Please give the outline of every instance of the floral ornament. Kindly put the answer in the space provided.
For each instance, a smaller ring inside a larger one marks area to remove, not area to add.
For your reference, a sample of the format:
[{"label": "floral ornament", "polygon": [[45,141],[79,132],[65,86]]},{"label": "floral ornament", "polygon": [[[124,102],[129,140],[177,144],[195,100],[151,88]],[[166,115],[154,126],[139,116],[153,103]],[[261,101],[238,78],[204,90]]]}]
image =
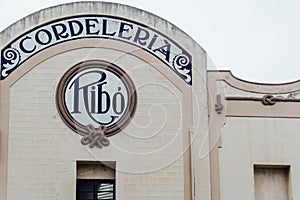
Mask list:
[{"label": "floral ornament", "polygon": [[106,129],[107,128],[103,125],[101,125],[97,128],[96,128],[92,125],[90,124],[86,126],[86,130],[89,132],[81,139],[81,143],[84,145],[88,145],[89,143],[89,147],[92,148],[95,146],[102,148],[103,146],[107,146],[111,143],[110,142],[105,135]]},{"label": "floral ornament", "polygon": [[7,77],[8,75],[8,71],[16,67],[19,63],[21,58],[19,53],[16,49],[12,48],[7,48],[3,53],[3,57],[7,63],[2,65],[4,68],[1,74],[3,77]]},{"label": "floral ornament", "polygon": [[188,56],[184,54],[180,54],[176,56],[175,56],[173,60],[173,64],[174,70],[185,77],[185,81],[188,83],[192,82],[191,81],[191,75],[189,74],[191,70],[187,67],[190,67],[190,60]]}]

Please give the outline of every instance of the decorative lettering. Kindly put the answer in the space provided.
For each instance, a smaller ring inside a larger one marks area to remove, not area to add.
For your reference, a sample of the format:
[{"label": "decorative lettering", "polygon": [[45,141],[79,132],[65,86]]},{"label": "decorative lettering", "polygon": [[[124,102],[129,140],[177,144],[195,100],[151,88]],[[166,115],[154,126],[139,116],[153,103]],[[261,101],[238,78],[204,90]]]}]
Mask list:
[{"label": "decorative lettering", "polygon": [[[112,64],[104,61],[93,60],[78,64],[70,69],[63,77],[59,84],[57,92],[57,102],[59,113],[70,128],[86,136],[86,127],[96,127],[103,126],[108,130],[104,133],[108,135],[114,134],[127,124],[126,121],[130,120],[134,113],[136,101],[136,95],[135,88],[131,80],[123,70]],[[94,135],[89,135],[84,140],[85,142],[89,138],[94,138]]]},{"label": "decorative lettering", "polygon": [[68,35],[70,34],[66,33],[67,29],[66,25],[61,23],[53,25],[52,26],[53,32],[57,41],[58,40],[65,38],[67,38],[70,36]]},{"label": "decorative lettering", "polygon": [[32,38],[28,36],[24,37],[23,39],[21,39],[19,47],[21,48],[19,49],[25,53],[29,53],[27,54],[34,52],[36,48],[36,46],[34,46],[30,49],[25,48],[25,44],[24,44],[26,40],[31,40]]},{"label": "decorative lettering", "polygon": [[52,40],[52,35],[50,31],[46,29],[42,29],[40,30],[36,33],[35,38],[36,42],[41,45],[46,45],[50,44],[50,43]]},{"label": "decorative lettering", "polygon": [[81,35],[83,31],[83,25],[80,21],[76,20],[72,20],[68,21],[68,22],[71,36],[73,37]]},{"label": "decorative lettering", "polygon": [[127,33],[131,30],[129,29],[133,29],[133,25],[128,23],[122,22],[121,21],[120,26],[118,37],[121,38],[128,40],[129,40],[133,37],[131,36],[125,36],[123,35],[125,31]]},{"label": "decorative lettering", "polygon": [[[103,70],[98,69],[96,70],[89,70],[79,74],[72,81],[66,92],[69,92],[73,94],[71,99],[66,99],[66,101],[69,105],[73,105],[68,109],[73,110],[69,113],[76,119],[76,114],[82,114],[83,111],[88,115],[90,119],[94,121],[96,124],[109,125],[115,121],[123,113],[125,106],[125,97],[127,94],[120,93],[123,87],[124,92],[127,92],[126,88],[124,85],[113,90],[114,84],[117,82],[109,83],[107,81],[107,76],[109,75],[111,80],[113,76],[114,79],[118,78],[111,73]],[[105,120],[101,115],[107,115],[109,112],[109,120]]]},{"label": "decorative lettering", "polygon": [[[139,47],[147,51],[158,58],[180,76],[187,84],[192,84],[191,74],[192,64],[191,56],[181,47],[174,41],[168,38],[164,35],[151,28],[138,23],[115,17],[111,17],[98,15],[89,15],[85,16],[77,16],[66,18],[60,20],[47,23],[33,29],[27,32],[18,38],[1,50],[1,75],[0,80],[3,80],[25,61],[39,52],[54,45],[71,40],[74,40],[86,38],[107,38],[125,42]],[[189,63],[185,64],[180,63],[174,59],[178,59],[179,55],[186,55]],[[6,56],[8,48],[10,52],[14,51],[14,60]]]}]

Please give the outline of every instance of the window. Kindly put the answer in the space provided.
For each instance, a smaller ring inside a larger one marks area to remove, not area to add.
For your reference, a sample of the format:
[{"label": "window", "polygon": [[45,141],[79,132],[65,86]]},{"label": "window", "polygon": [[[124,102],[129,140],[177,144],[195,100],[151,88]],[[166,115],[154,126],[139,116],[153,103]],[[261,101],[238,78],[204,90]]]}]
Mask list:
[{"label": "window", "polygon": [[289,179],[290,167],[288,166],[263,166],[255,165],[254,168],[254,172],[255,194],[255,199],[258,200],[286,200],[290,199],[291,193],[290,183]]},{"label": "window", "polygon": [[78,179],[77,182],[77,190],[76,199],[79,200],[115,200],[115,181],[113,180],[82,180]]},{"label": "window", "polygon": [[115,170],[116,164],[115,162],[99,162],[81,161],[77,161],[77,175],[76,196],[76,200],[115,200],[116,198]]}]

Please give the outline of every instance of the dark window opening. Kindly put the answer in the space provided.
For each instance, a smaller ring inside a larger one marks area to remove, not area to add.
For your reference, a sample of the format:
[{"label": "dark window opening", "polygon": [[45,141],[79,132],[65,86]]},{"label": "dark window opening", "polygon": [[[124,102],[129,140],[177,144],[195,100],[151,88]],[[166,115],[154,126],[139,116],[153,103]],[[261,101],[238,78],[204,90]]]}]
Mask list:
[{"label": "dark window opening", "polygon": [[100,180],[97,179],[93,180],[77,179],[77,183],[76,200],[115,200],[115,180],[104,180],[100,179]]}]

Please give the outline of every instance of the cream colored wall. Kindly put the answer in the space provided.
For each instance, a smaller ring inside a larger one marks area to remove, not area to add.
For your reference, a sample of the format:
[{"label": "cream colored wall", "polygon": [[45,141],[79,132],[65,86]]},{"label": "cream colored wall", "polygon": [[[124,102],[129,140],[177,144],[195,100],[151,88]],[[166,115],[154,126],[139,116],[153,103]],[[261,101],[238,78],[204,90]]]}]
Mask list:
[{"label": "cream colored wall", "polygon": [[[116,161],[116,180],[117,186],[116,190],[117,199],[183,199],[184,192],[183,177],[182,110],[182,92],[152,66],[156,63],[148,63],[132,55],[115,50],[100,48],[85,48],[62,53],[48,59],[41,63],[24,76],[10,88],[9,144],[8,155],[8,183],[7,200],[26,199],[75,199],[76,160],[85,160]],[[80,142],[80,136],[69,129],[62,121],[56,110],[55,99],[55,91],[59,80],[65,71],[78,62],[88,59],[100,59],[112,62],[125,70],[132,79],[136,87],[138,96],[138,102],[135,116],[128,126],[120,133],[109,138],[111,142],[110,146],[100,149],[83,146]],[[163,65],[158,67],[167,67]]]},{"label": "cream colored wall", "polygon": [[300,119],[268,118],[253,118],[245,117],[241,118],[231,117],[226,118],[226,124],[222,130],[222,147],[219,151],[220,159],[221,196],[221,200],[237,200],[241,199],[248,200],[254,200],[254,176],[253,165],[257,164],[274,166],[279,165],[291,165],[290,178],[291,183],[290,188],[292,192],[291,196],[295,199],[300,199],[300,180],[299,182],[300,161],[299,154],[300,150],[299,141],[300,137],[299,132],[299,127]]},{"label": "cream colored wall", "polygon": [[[192,56],[192,67],[193,85],[188,85],[172,70],[148,52],[141,50],[126,43],[121,44],[114,40],[106,40],[94,38],[73,40],[55,45],[36,54],[26,61],[4,80],[0,82],[0,190],[0,200],[15,199],[74,199],[75,192],[76,166],[76,160],[108,160],[117,161],[116,177],[117,181],[117,199],[189,199],[210,200],[210,180],[208,130],[206,63],[206,52],[191,38],[177,27],[163,19],[142,10],[123,5],[103,2],[83,2],[66,4],[39,11],[20,20],[1,33],[0,48],[4,49],[11,41],[28,31],[40,25],[65,17],[89,14],[106,15],[124,18],[144,25],[166,36],[177,43],[185,51]],[[123,130],[127,133],[115,135],[111,139],[112,143],[108,148],[98,149],[90,149],[81,145],[79,136],[72,132],[61,120],[55,108],[55,90],[59,79],[68,68],[82,60],[90,58],[110,60],[126,70],[133,80],[138,90],[138,108],[132,122]],[[125,51],[127,55],[118,51]],[[138,54],[139,58],[132,56]]]},{"label": "cream colored wall", "polygon": [[[211,184],[212,196],[212,200],[237,200],[241,199],[250,200],[255,200],[255,190],[254,165],[270,169],[270,174],[273,169],[288,169],[288,199],[299,199],[299,158],[299,147],[298,143],[299,137],[299,127],[300,113],[298,109],[300,100],[299,96],[300,86],[300,81],[282,84],[261,84],[248,82],[237,78],[232,75],[230,71],[208,71],[208,86],[210,97],[209,111],[210,153]],[[286,191],[286,187],[281,189],[276,189],[276,192]],[[269,186],[267,190],[274,190],[275,187]],[[270,178],[264,182],[270,182]]]}]

